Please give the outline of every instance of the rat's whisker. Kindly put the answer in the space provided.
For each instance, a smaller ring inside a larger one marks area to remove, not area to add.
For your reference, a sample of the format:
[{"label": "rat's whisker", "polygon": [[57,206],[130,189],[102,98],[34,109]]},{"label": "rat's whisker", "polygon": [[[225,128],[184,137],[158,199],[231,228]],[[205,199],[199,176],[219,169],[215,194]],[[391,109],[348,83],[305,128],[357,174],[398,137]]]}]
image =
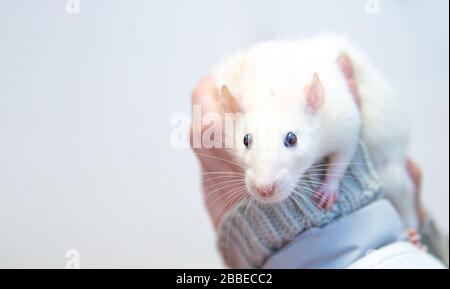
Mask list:
[{"label": "rat's whisker", "polygon": [[[326,183],[326,182],[314,180],[303,179],[298,183],[306,185],[318,185],[319,187],[321,186],[332,187]],[[339,190],[345,192],[345,190],[341,188],[345,188],[345,182],[343,182],[341,181],[339,185]],[[358,180],[358,178],[344,175],[343,178]]]},{"label": "rat's whisker", "polygon": [[225,209],[229,209],[242,200],[247,196],[245,189],[246,188],[239,188],[235,190],[233,191],[235,192],[230,192],[228,200],[224,200],[218,210],[217,213],[218,214],[224,213],[223,210]]},{"label": "rat's whisker", "polygon": [[283,210],[288,211],[285,201],[286,200],[282,200],[281,203],[282,208],[283,206]]},{"label": "rat's whisker", "polygon": [[250,196],[248,195],[246,196],[247,200],[247,202],[248,203],[244,204],[243,210],[243,214],[246,220],[247,218],[248,220],[248,215],[247,215],[249,207],[249,204],[252,200]]},{"label": "rat's whisker", "polygon": [[[298,186],[304,190],[305,191],[301,192],[305,194],[305,198],[307,196],[312,196],[310,197],[316,198],[316,191],[308,187],[305,187],[300,185]],[[328,201],[327,199],[326,204],[331,204],[331,201]],[[316,202],[317,201],[313,200],[312,201],[316,204]],[[326,185],[325,183],[324,185]],[[343,191],[342,189],[341,191]]]},{"label": "rat's whisker", "polygon": [[213,204],[214,204],[219,200],[223,198],[230,197],[230,195],[234,194],[233,192],[235,191],[244,190],[245,187],[243,186],[239,187],[235,187],[237,188],[233,189],[230,191],[223,194],[219,194],[219,196],[213,200],[211,201],[207,201],[208,206],[211,208],[212,208]]},{"label": "rat's whisker", "polygon": [[245,182],[245,180],[244,178],[240,178],[229,176],[230,177],[215,178],[204,180],[203,179],[203,184],[206,185],[212,186],[217,185],[224,184],[228,183],[232,181],[236,181]]},{"label": "rat's whisker", "polygon": [[208,182],[214,180],[229,179],[233,178],[234,179],[244,180],[246,178],[239,176],[218,176],[214,177],[207,177],[203,179],[204,182]]},{"label": "rat's whisker", "polygon": [[288,198],[291,202],[293,207],[294,212],[296,209],[296,208],[306,217],[307,229],[311,229],[312,227],[312,221],[306,209],[304,208],[303,207],[301,203],[299,203],[292,195]]},{"label": "rat's whisker", "polygon": [[[232,215],[227,229],[226,237],[225,246],[228,247],[230,240],[231,228],[233,223],[233,219],[238,215]],[[230,258],[229,257],[229,254],[231,250],[226,249],[226,259]]]},{"label": "rat's whisker", "polygon": [[308,178],[320,177],[329,176],[345,178],[354,179],[358,179],[358,178],[350,176],[337,174],[323,173],[315,173],[309,174],[308,172],[307,177]]},{"label": "rat's whisker", "polygon": [[212,172],[205,172],[201,174],[204,175],[217,175],[215,174],[220,175],[245,175],[245,173],[241,172],[225,171],[214,171]]},{"label": "rat's whisker", "polygon": [[[303,185],[309,185],[313,186],[317,185],[319,187],[323,186],[331,188],[333,186],[331,186],[325,182],[312,180],[302,180],[300,183]],[[341,187],[342,183],[341,181],[339,188]],[[318,187],[317,189],[319,189]]]},{"label": "rat's whisker", "polygon": [[224,195],[228,194],[228,191],[226,190],[233,189],[239,186],[245,186],[245,184],[244,183],[234,182],[232,183],[222,185],[219,187],[215,187],[211,188],[211,191],[207,191],[205,190],[204,196],[211,196],[215,194],[224,194]]},{"label": "rat's whisker", "polygon": [[315,201],[310,198],[306,195],[305,195],[303,191],[298,191],[300,190],[295,189],[293,193],[296,195],[297,195],[303,199],[307,202],[314,206],[320,213],[323,213],[323,209],[317,205]]},{"label": "rat's whisker", "polygon": [[[302,196],[302,198],[307,199],[310,204],[313,205],[314,208],[318,210],[316,211],[323,215],[325,215],[325,212],[326,210],[319,206],[318,207],[317,201],[316,201],[312,199],[307,195],[305,195],[303,191],[301,192],[296,192],[299,193],[297,194]],[[328,205],[328,202],[327,203]]]},{"label": "rat's whisker", "polygon": [[198,152],[197,155],[199,155],[212,158],[218,160],[224,161],[224,162],[240,167],[238,168],[246,169],[243,166],[235,162],[222,158],[215,156],[209,154],[203,153]]},{"label": "rat's whisker", "polygon": [[329,185],[319,182],[316,182],[312,183],[308,183],[302,184],[304,185],[299,187],[305,190],[305,193],[309,194],[311,196],[315,197],[317,192],[318,191],[306,185],[314,185],[318,184],[319,185],[323,185],[329,187],[330,187]]},{"label": "rat's whisker", "polygon": [[344,171],[340,168],[321,168],[319,169],[308,169],[305,173],[305,175],[310,175],[312,173],[325,173],[339,170],[340,171]]},{"label": "rat's whisker", "polygon": [[[236,183],[234,183],[226,184],[217,188],[213,188],[215,189],[212,191],[206,191],[205,196],[208,196],[230,187],[236,186],[238,185],[245,186],[245,183],[243,182],[241,183],[236,180]],[[228,192],[224,192],[225,195]]]},{"label": "rat's whisker", "polygon": [[209,191],[214,188],[218,188],[219,189],[224,188],[221,186],[234,183],[245,183],[245,181],[241,179],[233,179],[231,180],[224,180],[219,182],[215,182],[210,184],[204,184],[204,190],[208,192]]},{"label": "rat's whisker", "polygon": [[[340,185],[339,189],[338,187],[338,192],[342,193],[346,193],[350,194],[351,193],[348,189],[348,187],[346,187],[345,182],[342,182]],[[306,189],[305,193],[313,197],[316,197],[316,193],[318,192],[310,188],[303,187],[303,189]],[[328,185],[328,184],[320,182],[312,182],[312,181],[308,184],[317,185],[322,185],[328,187],[332,187]],[[326,204],[331,204],[331,200],[330,203],[327,199]],[[305,182],[305,186],[306,185],[309,183]]]},{"label": "rat's whisker", "polygon": [[336,163],[332,163],[320,164],[311,166],[308,170],[314,168],[325,168],[329,166],[338,165],[342,166],[355,165],[367,165],[367,163],[355,163],[357,162],[343,163],[345,162],[339,163],[340,162]]},{"label": "rat's whisker", "polygon": [[[245,198],[243,202],[245,202],[243,208],[243,213],[242,213],[245,219],[248,220],[250,226],[253,226],[254,222],[253,214],[252,214],[255,210],[255,205],[256,201],[249,195],[248,194],[243,198]],[[252,239],[256,240],[256,236],[253,236]],[[245,234],[246,234],[245,230],[244,233]]]},{"label": "rat's whisker", "polygon": [[229,198],[222,203],[220,207],[216,208],[216,217],[219,216],[221,216],[221,212],[222,214],[224,210],[228,209],[237,202],[239,202],[245,195],[245,191],[242,190],[242,188],[238,190],[235,190],[232,194],[231,192],[228,194]]}]

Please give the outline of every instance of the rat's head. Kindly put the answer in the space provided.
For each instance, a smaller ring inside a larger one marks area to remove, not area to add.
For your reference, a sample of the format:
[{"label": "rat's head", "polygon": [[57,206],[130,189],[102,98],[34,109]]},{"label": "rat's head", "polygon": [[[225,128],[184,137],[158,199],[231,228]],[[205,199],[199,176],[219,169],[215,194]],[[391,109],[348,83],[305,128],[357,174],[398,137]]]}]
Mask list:
[{"label": "rat's head", "polygon": [[[320,134],[318,112],[324,101],[324,89],[316,73],[302,91],[295,93],[287,91],[269,91],[267,97],[262,96],[263,92],[259,91],[257,96],[248,91],[242,95],[231,91],[225,86],[222,89],[225,110],[234,113],[238,112],[242,115],[237,119],[236,128],[234,132],[235,145],[231,152],[242,165],[245,171],[245,180],[248,192],[257,200],[266,203],[274,203],[282,201],[289,197],[297,188],[299,180],[305,172],[316,160]],[[247,98],[258,97],[259,101],[243,101]]]}]

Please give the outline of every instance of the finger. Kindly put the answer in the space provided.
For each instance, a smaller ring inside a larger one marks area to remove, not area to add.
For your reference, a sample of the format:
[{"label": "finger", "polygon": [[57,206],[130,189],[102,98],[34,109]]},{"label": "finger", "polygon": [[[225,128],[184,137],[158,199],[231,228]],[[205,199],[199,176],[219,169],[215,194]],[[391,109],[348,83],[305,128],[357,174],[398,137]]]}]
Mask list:
[{"label": "finger", "polygon": [[318,206],[323,209],[325,208],[325,205],[327,201],[328,196],[327,195],[325,192],[322,192],[319,202]]},{"label": "finger", "polygon": [[[201,116],[202,117],[207,113],[219,110],[218,100],[217,100],[214,80],[212,76],[208,75],[201,79],[193,90],[192,95],[192,100],[193,112],[194,110],[194,106],[200,106]],[[189,138],[190,144],[196,153],[203,150],[199,147],[194,147],[194,137],[198,138],[200,136],[197,134],[202,134],[207,127],[203,125],[202,119],[192,113],[192,121],[189,132]],[[196,133],[194,133],[194,129]]]},{"label": "finger", "polygon": [[220,112],[220,103],[217,95],[217,91],[214,80],[212,76],[209,75],[202,78],[194,89],[192,93],[192,105],[201,105],[202,113],[215,112]]},{"label": "finger", "polygon": [[410,236],[418,234],[416,229],[414,228],[408,228],[407,230],[407,234]]},{"label": "finger", "polygon": [[420,190],[422,178],[422,173],[420,169],[417,164],[412,161],[411,159],[407,159],[407,168],[411,178],[412,178],[413,181],[416,188],[416,190]]},{"label": "finger", "polygon": [[315,191],[314,197],[314,201],[315,201],[318,206],[319,204],[320,203],[323,196],[323,192],[321,191],[317,191],[316,193]]},{"label": "finger", "polygon": [[327,210],[329,206],[329,204],[331,201],[331,196],[328,194],[326,194],[322,205],[322,208]]},{"label": "finger", "polygon": [[328,205],[327,210],[331,209],[332,206],[336,203],[337,199],[337,194],[335,193],[333,193],[331,197],[331,200],[329,204]]},{"label": "finger", "polygon": [[325,209],[328,210],[332,207],[335,202],[336,198],[336,194],[334,193],[330,194],[330,195],[327,200]]},{"label": "finger", "polygon": [[326,201],[324,205],[324,209],[329,210],[331,207],[333,203],[333,197],[332,195],[328,195],[326,199]]},{"label": "finger", "polygon": [[415,197],[417,217],[418,217],[419,223],[424,224],[422,223],[426,222],[427,217],[427,213],[423,206],[422,199],[422,172],[418,165],[410,159],[408,157],[407,162],[407,169],[410,176],[413,182],[415,189]]},{"label": "finger", "polygon": [[[207,129],[208,125],[205,125],[202,121],[204,115],[213,112],[220,113],[220,107],[218,97],[216,96],[216,92],[215,83],[213,77],[208,75],[201,79],[193,90],[192,95],[192,121],[189,133],[190,143],[195,152],[201,151],[199,147],[194,148],[194,137],[198,138],[200,136],[197,134],[202,134]],[[201,115],[196,112],[196,109],[200,109]]]},{"label": "finger", "polygon": [[415,244],[419,244],[421,241],[421,240],[420,236],[416,235],[415,236],[411,236],[409,239],[411,243]]}]

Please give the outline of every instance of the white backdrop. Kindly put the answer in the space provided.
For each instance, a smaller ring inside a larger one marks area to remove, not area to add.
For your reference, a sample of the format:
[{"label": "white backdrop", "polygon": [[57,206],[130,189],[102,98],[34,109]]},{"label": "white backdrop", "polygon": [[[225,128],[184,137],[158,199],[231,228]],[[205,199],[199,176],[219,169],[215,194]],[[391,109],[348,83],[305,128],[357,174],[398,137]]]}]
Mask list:
[{"label": "white backdrop", "polygon": [[65,267],[65,250],[72,248],[79,250],[82,267],[222,267],[215,246],[215,237],[200,195],[198,165],[188,149],[176,150],[169,146],[170,116],[177,112],[190,113],[190,92],[196,81],[228,53],[264,39],[305,37],[326,31],[344,33],[364,50],[393,83],[411,120],[412,140],[411,155],[425,170],[425,203],[447,232],[449,224],[449,74],[448,1],[379,0],[379,10],[366,10],[366,0],[326,1],[144,1],[80,0],[80,14],[65,11],[66,0],[0,0],[0,267]]}]

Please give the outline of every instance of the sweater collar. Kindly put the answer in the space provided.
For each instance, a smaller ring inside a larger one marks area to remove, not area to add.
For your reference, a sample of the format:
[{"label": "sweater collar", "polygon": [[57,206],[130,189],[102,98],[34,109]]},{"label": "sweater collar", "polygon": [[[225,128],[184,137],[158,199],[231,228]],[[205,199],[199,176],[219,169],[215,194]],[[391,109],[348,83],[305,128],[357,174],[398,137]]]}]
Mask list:
[{"label": "sweater collar", "polygon": [[346,268],[354,262],[372,251],[399,240],[405,240],[405,229],[399,216],[389,201],[383,199],[375,202],[333,222],[322,228],[313,228],[302,233],[286,246],[268,259],[263,267],[264,268]]}]

